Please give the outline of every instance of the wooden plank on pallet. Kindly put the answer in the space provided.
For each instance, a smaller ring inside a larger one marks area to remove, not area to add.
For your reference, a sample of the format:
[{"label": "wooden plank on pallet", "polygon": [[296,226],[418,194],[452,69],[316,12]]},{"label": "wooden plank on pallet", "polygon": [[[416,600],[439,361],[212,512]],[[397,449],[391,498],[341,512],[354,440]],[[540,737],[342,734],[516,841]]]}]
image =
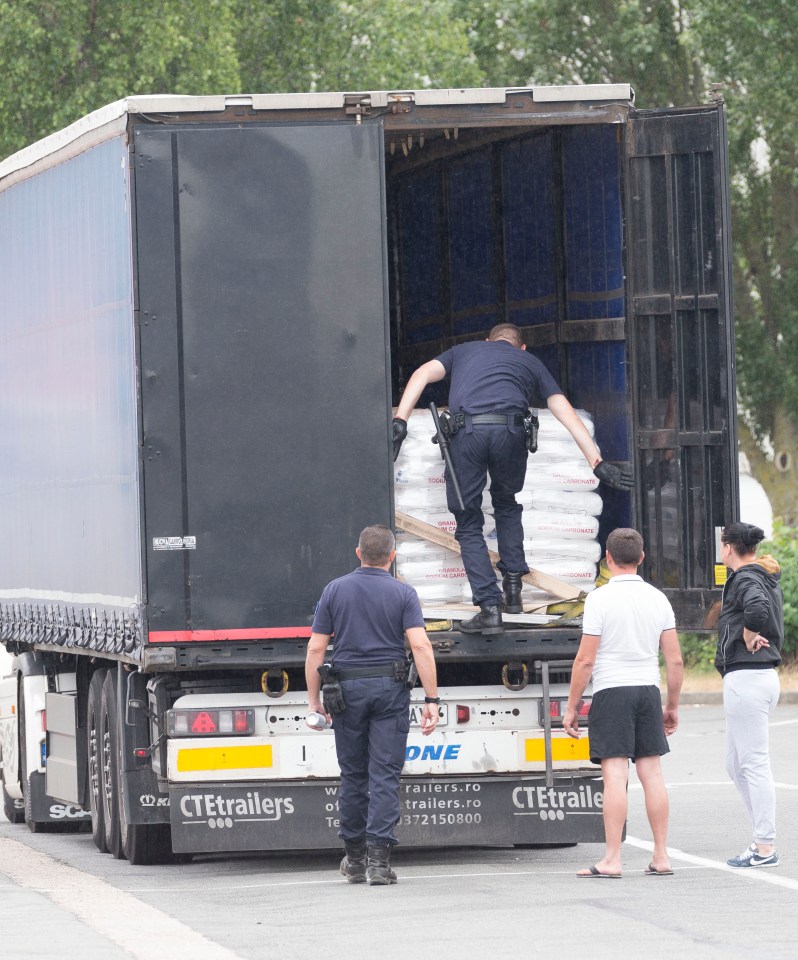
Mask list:
[{"label": "wooden plank on pallet", "polygon": [[[397,511],[395,517],[396,526],[406,532],[442,547],[460,556],[460,546],[454,537],[439,528]],[[582,592],[576,587],[537,570],[532,569],[523,576],[522,580],[564,600],[573,600],[584,599]],[[499,561],[499,556],[495,551],[487,550],[494,567]]]}]

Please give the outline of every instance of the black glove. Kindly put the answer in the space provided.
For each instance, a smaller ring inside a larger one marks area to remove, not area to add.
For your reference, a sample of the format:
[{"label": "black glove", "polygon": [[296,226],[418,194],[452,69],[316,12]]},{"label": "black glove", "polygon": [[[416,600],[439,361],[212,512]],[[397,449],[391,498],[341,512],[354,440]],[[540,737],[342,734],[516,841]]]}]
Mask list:
[{"label": "black glove", "polygon": [[345,712],[346,706],[342,690],[336,671],[327,663],[317,668],[322,681],[321,695],[324,708],[327,713],[333,716]]},{"label": "black glove", "polygon": [[407,422],[399,418],[394,418],[392,422],[393,459],[395,462],[399,454],[402,443],[407,435]]},{"label": "black glove", "polygon": [[622,469],[606,461],[600,461],[593,470],[594,475],[601,481],[613,488],[621,490],[629,490],[633,488],[635,484],[633,475],[630,470]]},{"label": "black glove", "polygon": [[322,700],[325,711],[332,716],[342,713],[346,710],[346,706],[343,695],[343,692],[339,682],[335,681],[336,682],[324,684],[322,688]]}]

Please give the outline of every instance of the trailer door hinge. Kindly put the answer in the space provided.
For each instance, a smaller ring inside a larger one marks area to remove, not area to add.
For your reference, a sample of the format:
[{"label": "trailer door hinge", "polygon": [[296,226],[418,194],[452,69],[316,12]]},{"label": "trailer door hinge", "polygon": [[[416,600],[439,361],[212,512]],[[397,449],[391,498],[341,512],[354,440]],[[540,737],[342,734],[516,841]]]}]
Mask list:
[{"label": "trailer door hinge", "polygon": [[344,96],[344,104],[345,114],[351,116],[355,117],[356,123],[360,123],[362,116],[370,114],[371,108],[371,96],[368,94],[353,94]]}]

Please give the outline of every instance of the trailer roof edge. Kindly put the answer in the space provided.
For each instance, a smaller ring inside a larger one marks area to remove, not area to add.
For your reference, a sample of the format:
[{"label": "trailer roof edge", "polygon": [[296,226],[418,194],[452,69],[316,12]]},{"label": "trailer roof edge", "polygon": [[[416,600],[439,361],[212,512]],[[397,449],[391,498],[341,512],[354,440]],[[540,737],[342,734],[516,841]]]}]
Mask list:
[{"label": "trailer roof edge", "polygon": [[392,102],[411,101],[420,106],[434,106],[503,103],[513,94],[528,93],[537,102],[592,102],[624,101],[631,104],[635,97],[629,84],[570,85],[503,88],[468,88],[316,93],[275,93],[244,95],[185,96],[168,94],[133,96],[116,101],[90,113],[72,124],[24,148],[0,162],[0,190],[30,176],[43,165],[48,166],[61,162],[101,142],[125,133],[129,115],[158,115],[197,113],[220,113],[233,106],[246,106],[259,111],[290,109],[342,109],[352,97],[363,97],[373,108],[388,107]]}]

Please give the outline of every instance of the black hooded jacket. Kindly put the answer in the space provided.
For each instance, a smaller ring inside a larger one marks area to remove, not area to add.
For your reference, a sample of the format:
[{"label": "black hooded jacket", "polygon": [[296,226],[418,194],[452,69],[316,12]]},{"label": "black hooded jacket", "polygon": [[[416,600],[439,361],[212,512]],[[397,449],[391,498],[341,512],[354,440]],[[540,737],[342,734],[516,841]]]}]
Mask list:
[{"label": "black hooded jacket", "polygon": [[[783,597],[780,585],[781,574],[779,564],[773,557],[766,555],[729,573],[723,592],[722,607],[718,623],[718,640],[714,664],[722,675],[734,670],[775,667],[780,663],[784,634]],[[770,642],[752,655],[746,647],[743,635],[743,627],[760,634]]]}]

